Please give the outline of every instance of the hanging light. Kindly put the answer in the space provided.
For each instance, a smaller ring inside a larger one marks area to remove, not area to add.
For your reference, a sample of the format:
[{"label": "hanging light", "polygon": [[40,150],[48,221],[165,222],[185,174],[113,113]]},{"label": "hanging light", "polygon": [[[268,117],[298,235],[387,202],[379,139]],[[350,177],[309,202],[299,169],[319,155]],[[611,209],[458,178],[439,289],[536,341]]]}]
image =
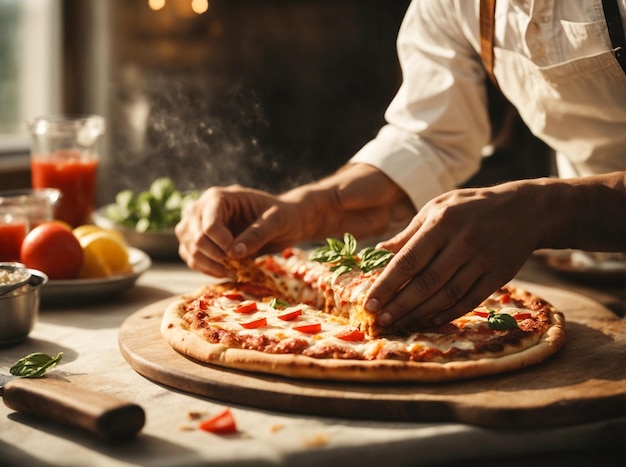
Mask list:
[{"label": "hanging light", "polygon": [[156,11],[160,10],[165,7],[166,0],[148,0],[148,4],[151,10]]},{"label": "hanging light", "polygon": [[191,3],[191,7],[194,12],[199,15],[205,13],[208,9],[208,0],[192,0]]},{"label": "hanging light", "polygon": [[[194,13],[199,15],[205,13],[208,9],[209,0],[189,0],[191,9]],[[167,0],[148,0],[148,4],[150,9],[154,11],[158,11],[164,8]]]}]

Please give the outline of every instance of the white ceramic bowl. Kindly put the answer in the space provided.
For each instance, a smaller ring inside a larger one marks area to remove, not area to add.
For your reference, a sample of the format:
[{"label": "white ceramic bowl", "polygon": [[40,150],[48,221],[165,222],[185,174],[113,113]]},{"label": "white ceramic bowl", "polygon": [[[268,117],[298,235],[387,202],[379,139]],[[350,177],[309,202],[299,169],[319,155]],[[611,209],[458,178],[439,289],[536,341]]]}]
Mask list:
[{"label": "white ceramic bowl", "polygon": [[92,215],[93,222],[100,227],[119,231],[123,236],[128,245],[141,250],[148,254],[154,260],[161,260],[165,261],[180,260],[178,253],[178,248],[179,244],[173,228],[157,231],[143,232],[139,232],[134,229],[117,224],[106,216],[108,205],[95,210]]}]

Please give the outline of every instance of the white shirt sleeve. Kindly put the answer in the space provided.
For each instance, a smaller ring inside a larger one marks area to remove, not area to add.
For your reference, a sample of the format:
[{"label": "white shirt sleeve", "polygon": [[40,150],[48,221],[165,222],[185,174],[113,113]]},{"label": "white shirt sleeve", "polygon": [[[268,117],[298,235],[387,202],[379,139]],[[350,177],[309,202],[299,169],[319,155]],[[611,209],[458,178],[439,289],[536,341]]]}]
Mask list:
[{"label": "white shirt sleeve", "polygon": [[434,197],[457,186],[471,176],[479,168],[482,148],[488,143],[490,131],[486,106],[485,75],[480,58],[470,43],[477,34],[478,24],[476,2],[430,1],[414,0],[408,9],[399,33],[397,42],[398,54],[403,74],[403,83],[385,114],[387,123],[373,140],[368,143],[352,158],[351,162],[367,163],[383,171],[406,192],[417,209]]}]

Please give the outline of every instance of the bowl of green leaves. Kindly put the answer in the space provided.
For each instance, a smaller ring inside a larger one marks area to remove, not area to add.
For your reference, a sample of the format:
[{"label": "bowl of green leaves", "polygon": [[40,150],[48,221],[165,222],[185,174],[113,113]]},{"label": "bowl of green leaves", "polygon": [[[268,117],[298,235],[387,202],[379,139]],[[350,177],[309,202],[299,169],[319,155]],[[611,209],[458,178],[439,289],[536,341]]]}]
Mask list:
[{"label": "bowl of green leaves", "polygon": [[183,211],[188,204],[196,200],[199,195],[199,191],[181,192],[175,186],[172,180],[166,177],[162,177],[154,180],[147,191],[135,192],[129,189],[119,191],[115,197],[115,203],[106,205],[96,210],[93,214],[93,222],[100,227],[117,230],[122,234],[128,245],[140,249],[156,260],[167,260],[178,259],[178,241],[174,232],[175,225],[180,221]]}]

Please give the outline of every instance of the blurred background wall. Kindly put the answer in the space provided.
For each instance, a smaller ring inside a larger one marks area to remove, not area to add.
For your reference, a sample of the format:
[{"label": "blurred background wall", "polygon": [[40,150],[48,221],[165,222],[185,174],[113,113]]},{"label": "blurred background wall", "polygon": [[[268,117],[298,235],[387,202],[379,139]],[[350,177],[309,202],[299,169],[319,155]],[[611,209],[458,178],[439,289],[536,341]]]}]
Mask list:
[{"label": "blurred background wall", "polygon": [[101,167],[100,197],[104,203],[123,187],[145,188],[156,177],[169,175],[183,189],[238,183],[277,192],[328,173],[342,164],[374,135],[383,122],[383,112],[399,86],[401,77],[394,43],[408,0],[213,0],[204,4],[206,11],[193,11],[192,6],[203,8],[203,2],[188,0],[112,0],[104,3],[91,0],[64,0],[64,108],[69,113],[99,112],[106,115],[108,123],[107,156]]},{"label": "blurred background wall", "polygon": [[[54,16],[49,23],[51,41],[58,37],[58,50],[37,59],[20,50],[13,53],[25,63],[56,62],[55,74],[25,71],[30,80],[25,95],[35,101],[37,83],[52,84],[47,111],[70,113],[97,113],[106,116],[108,126],[99,176],[99,204],[109,203],[120,189],[144,190],[157,177],[170,176],[181,190],[236,183],[275,192],[315,179],[338,168],[375,134],[382,124],[384,111],[402,81],[395,48],[396,35],[410,0],[28,0],[3,0],[15,10],[20,6],[40,6],[29,13],[36,32],[40,15]],[[530,135],[524,125],[514,117],[507,142],[484,161],[482,170],[467,184],[484,185],[510,179],[546,175],[552,170],[546,147]],[[0,166],[0,185],[4,188],[28,186],[29,177],[26,145],[22,146],[22,165]],[[502,109],[493,108],[494,121],[503,122]],[[0,50],[14,51],[9,44]]]}]

